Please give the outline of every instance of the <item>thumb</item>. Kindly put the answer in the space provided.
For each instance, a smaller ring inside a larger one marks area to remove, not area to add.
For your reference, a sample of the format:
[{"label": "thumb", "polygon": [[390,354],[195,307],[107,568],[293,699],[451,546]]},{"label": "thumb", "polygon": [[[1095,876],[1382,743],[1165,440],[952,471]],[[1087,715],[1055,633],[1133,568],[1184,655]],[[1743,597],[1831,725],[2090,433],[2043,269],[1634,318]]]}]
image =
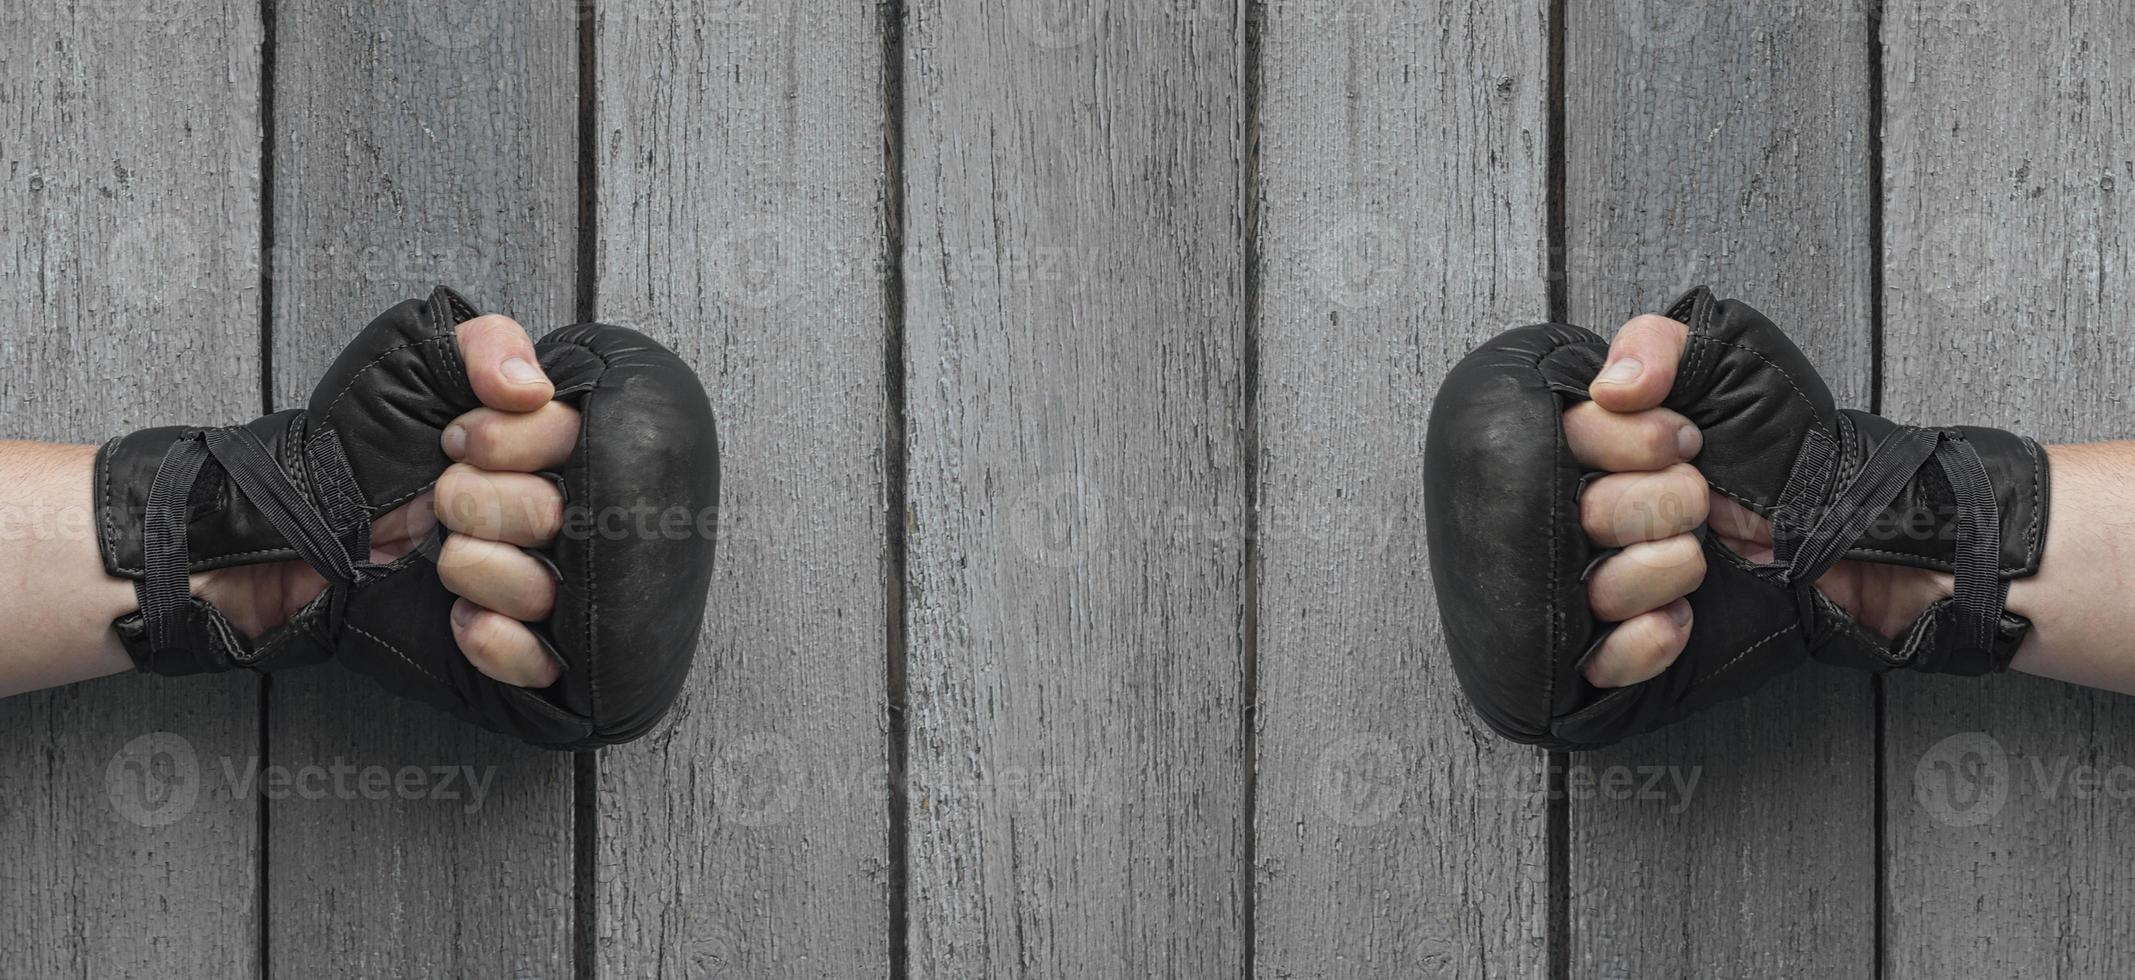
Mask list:
[{"label": "thumb", "polygon": [[1589,395],[1597,405],[1611,412],[1627,413],[1645,410],[1660,405],[1670,391],[1687,339],[1687,327],[1678,321],[1651,314],[1637,317],[1627,322],[1612,341],[1605,366],[1590,387]]},{"label": "thumb", "polygon": [[510,317],[490,313],[458,324],[457,334],[461,352],[474,393],[485,407],[508,412],[528,412],[539,408],[551,400],[555,389],[540,367],[532,342],[524,329]]}]

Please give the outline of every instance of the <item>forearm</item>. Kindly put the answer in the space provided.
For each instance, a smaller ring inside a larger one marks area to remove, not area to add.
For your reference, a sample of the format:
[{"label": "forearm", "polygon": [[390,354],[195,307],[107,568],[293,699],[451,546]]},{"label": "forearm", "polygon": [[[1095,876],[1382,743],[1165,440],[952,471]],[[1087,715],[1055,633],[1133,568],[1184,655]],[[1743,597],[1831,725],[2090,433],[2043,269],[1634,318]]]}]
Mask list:
[{"label": "forearm", "polygon": [[2130,599],[2135,583],[2135,477],[2135,441],[2049,447],[2052,499],[2047,522],[2047,539],[2038,574],[2012,582],[2007,608],[2032,620],[2032,628],[2010,666],[2019,671],[2126,693],[2135,693],[2135,602]]},{"label": "forearm", "polygon": [[0,584],[0,618],[12,639],[0,647],[0,697],[119,672],[133,666],[110,625],[113,619],[137,607],[130,583],[104,574],[96,539],[91,475],[96,447],[0,441]]}]

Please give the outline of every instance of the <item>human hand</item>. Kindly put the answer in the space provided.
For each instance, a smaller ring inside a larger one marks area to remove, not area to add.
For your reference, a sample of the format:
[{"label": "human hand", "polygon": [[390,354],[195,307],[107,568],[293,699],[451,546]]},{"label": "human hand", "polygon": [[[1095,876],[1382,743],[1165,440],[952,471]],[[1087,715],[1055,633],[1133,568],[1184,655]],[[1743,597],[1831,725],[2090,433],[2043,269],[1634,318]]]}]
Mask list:
[{"label": "human hand", "polygon": [[[1747,560],[1764,563],[1772,558],[1771,528],[1764,518],[1709,488],[1692,463],[1703,446],[1702,433],[1682,415],[1661,406],[1673,383],[1688,333],[1684,323],[1647,314],[1627,322],[1612,341],[1606,365],[1589,389],[1590,400],[1567,409],[1562,416],[1567,443],[1580,465],[1609,474],[1590,481],[1578,501],[1581,524],[1596,546],[1623,548],[1596,567],[1586,583],[1589,603],[1596,618],[1619,624],[1584,668],[1589,683],[1605,688],[1626,686],[1657,676],[1681,654],[1694,623],[1687,597],[1702,582],[1706,569],[1702,545],[1691,532],[1701,524],[1724,545]],[[1905,630],[1933,600],[1950,594],[1949,575],[1899,565],[1842,561],[1817,581],[1817,588],[1864,625],[1889,638]]]},{"label": "human hand", "polygon": [[[501,682],[529,688],[547,687],[558,679],[561,669],[526,624],[548,618],[556,597],[556,581],[547,566],[520,548],[548,546],[562,529],[564,499],[557,485],[536,473],[563,465],[578,440],[580,421],[577,409],[555,400],[526,331],[508,316],[486,315],[461,323],[456,332],[469,380],[483,406],[458,417],[442,434],[443,451],[456,462],[442,474],[433,490],[378,518],[373,528],[372,561],[386,564],[405,556],[440,522],[451,531],[436,558],[442,583],[460,598],[452,608],[453,631],[461,652],[482,673]],[[325,589],[325,580],[303,562],[292,561],[218,569],[193,575],[193,590],[216,605],[239,631],[254,638],[284,623]]]}]

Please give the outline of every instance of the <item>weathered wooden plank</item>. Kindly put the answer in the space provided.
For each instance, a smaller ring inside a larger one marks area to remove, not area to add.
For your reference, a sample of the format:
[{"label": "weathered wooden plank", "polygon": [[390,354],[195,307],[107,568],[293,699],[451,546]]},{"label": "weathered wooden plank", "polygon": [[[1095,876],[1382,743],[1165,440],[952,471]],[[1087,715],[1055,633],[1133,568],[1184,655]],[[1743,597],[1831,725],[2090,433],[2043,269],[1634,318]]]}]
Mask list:
[{"label": "weathered wooden plank", "polygon": [[[572,319],[576,221],[577,24],[569,5],[386,3],[298,0],[278,5],[273,146],[273,390],[279,405],[300,404],[333,356],[378,310],[440,282],[456,285],[483,307],[513,314],[537,334]],[[571,759],[479,732],[427,707],[395,700],[356,675],[332,668],[276,676],[269,695],[269,765],[327,768],[326,786],[345,785],[335,770],[457,767],[464,773],[452,784],[426,778],[422,792],[374,797],[329,788],[321,800],[292,794],[268,804],[269,970],[282,977],[400,974],[550,976],[570,969],[573,930],[573,772]]]},{"label": "weathered wooden plank", "polygon": [[995,976],[1236,976],[1245,950],[1242,683],[1244,461],[1241,26],[1232,4],[990,4],[971,0],[908,3],[904,38],[909,494],[909,958],[912,978]]},{"label": "weathered wooden plank", "polygon": [[722,536],[700,661],[674,721],[644,743],[605,751],[600,762],[598,968],[608,977],[885,977],[889,969],[891,860],[886,771],[886,474],[884,462],[887,245],[882,14],[874,5],[822,0],[781,5],[680,0],[602,7],[597,24],[600,204],[597,314],[669,342],[704,375],[723,435]]},{"label": "weathered wooden plank", "polygon": [[[1752,302],[1782,324],[1817,364],[1842,404],[1866,406],[1871,376],[1871,121],[1867,22],[1859,5],[1623,3],[1569,4],[1566,38],[1566,256],[1570,319],[1609,333],[1631,315],[1659,307],[1685,286],[1701,282]],[[1571,759],[1569,910],[1571,973],[1596,976],[1856,976],[1872,972],[1875,960],[1873,702],[1869,678],[1811,664],[1749,698],[1648,738]],[[1628,791],[1612,794],[1596,777],[1628,779]]]},{"label": "weathered wooden plank", "polygon": [[[2127,312],[2134,297],[2135,227],[2125,215],[2135,175],[2126,140],[2135,70],[2120,52],[2135,36],[2135,10],[2109,0],[2077,0],[2042,16],[2022,5],[1892,3],[1886,15],[1886,303],[1884,404],[1888,415],[1917,422],[1997,424],[2053,443],[2134,436],[2128,394],[2135,379]],[[1886,683],[1887,976],[2010,975],[2115,976],[2135,972],[2135,912],[2125,888],[2135,846],[2124,833],[2135,720],[2127,698],[2015,674],[1983,679],[1894,676]]]},{"label": "weathered wooden plank", "polygon": [[1259,541],[1255,963],[1259,977],[1543,977],[1546,969],[1545,755],[1498,739],[1468,713],[1449,669],[1425,560],[1421,443],[1431,398],[1446,370],[1475,344],[1507,326],[1546,319],[1547,5],[1446,0],[1342,12],[1316,4],[1265,4],[1259,26]]},{"label": "weathered wooden plank", "polygon": [[[9,438],[93,443],[147,424],[230,421],[257,415],[259,384],[257,261],[259,251],[257,6],[217,2],[191,9],[184,30],[122,5],[12,7],[0,19],[0,285],[0,412]],[[241,772],[257,744],[258,686],[250,677],[161,678],[121,676],[0,702],[0,976],[247,976],[257,973],[257,798],[226,779],[226,762]],[[87,534],[87,486],[73,508]]]}]

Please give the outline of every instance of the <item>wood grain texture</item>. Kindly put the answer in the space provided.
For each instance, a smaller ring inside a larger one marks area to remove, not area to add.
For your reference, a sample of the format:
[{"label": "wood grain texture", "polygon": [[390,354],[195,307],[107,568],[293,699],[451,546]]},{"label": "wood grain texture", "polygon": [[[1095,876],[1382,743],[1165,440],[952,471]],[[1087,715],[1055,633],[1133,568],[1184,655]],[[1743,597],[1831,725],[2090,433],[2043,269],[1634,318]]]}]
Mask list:
[{"label": "wood grain texture", "polygon": [[600,203],[597,314],[668,342],[703,375],[722,434],[721,537],[703,647],[674,719],[643,742],[604,751],[600,765],[597,956],[600,974],[614,977],[859,978],[887,976],[890,960],[887,692],[885,377],[887,247],[882,15],[873,5],[823,0],[786,4],[677,1],[604,6],[597,22]]},{"label": "wood grain texture", "polygon": [[[299,405],[340,348],[380,310],[440,282],[455,285],[480,307],[512,314],[537,335],[572,319],[576,214],[577,24],[568,5],[385,3],[298,0],[278,5],[273,150],[273,390],[279,406]],[[270,970],[277,976],[555,976],[572,966],[573,774],[571,759],[476,730],[426,706],[394,699],[360,676],[332,667],[276,676],[269,697],[269,764],[326,769],[323,799],[292,794],[268,807]],[[461,768],[456,785],[428,778],[422,793],[336,791],[338,769]]]},{"label": "wood grain texture", "polygon": [[[1867,408],[1871,370],[1871,120],[1868,25],[1858,5],[1734,4],[1628,0],[1605,4],[1570,4],[1566,35],[1566,229],[1569,319],[1608,334],[1634,314],[1656,309],[1699,282],[1752,303],[1782,325],[1821,371],[1841,405]],[[1811,663],[1744,700],[1610,750],[1571,756],[1569,908],[1571,973],[1576,976],[1861,976],[1875,968],[1874,709],[1869,677]]]},{"label": "wood grain texture", "polygon": [[[0,30],[0,330],[0,414],[7,438],[92,443],[157,423],[222,423],[256,415],[259,386],[257,260],[259,256],[257,6],[250,2],[198,4],[178,24],[122,5],[10,7]],[[257,798],[226,778],[226,762],[241,772],[257,744],[258,686],[238,674],[179,679],[125,675],[0,701],[0,976],[249,976],[257,973]],[[9,569],[12,588],[35,569]]]},{"label": "wood grain texture", "polygon": [[[2135,74],[2125,51],[2135,36],[2135,11],[2121,3],[2081,0],[2041,14],[2018,5],[1893,3],[1886,14],[1886,250],[1885,411],[1903,422],[1995,424],[2052,443],[2135,437],[2128,396],[2135,376],[2128,311],[2135,298],[2135,227],[2126,216],[2135,173],[2126,139]],[[2125,939],[2135,927],[2126,870],[2135,859],[2128,828],[2129,766],[2135,766],[2135,701],[2119,696],[2014,674],[1982,679],[1894,676],[1887,683],[1885,798],[1888,865],[1887,973],[1891,978],[2012,975],[2115,976],[2135,972],[2135,956]]]},{"label": "wood grain texture", "polygon": [[914,980],[1002,976],[1238,976],[1244,947],[1242,677],[1244,461],[1241,26],[1230,4],[924,2],[907,4],[904,40],[909,491],[909,957]]},{"label": "wood grain texture", "polygon": [[1506,327],[1546,319],[1547,67],[1545,3],[1446,2],[1363,6],[1334,15],[1325,5],[1265,4],[1259,26],[1259,512],[1256,976],[1277,978],[1544,977],[1547,917],[1544,754],[1500,740],[1467,710],[1449,666],[1426,562],[1421,474],[1427,410],[1445,371],[1473,346]]}]

